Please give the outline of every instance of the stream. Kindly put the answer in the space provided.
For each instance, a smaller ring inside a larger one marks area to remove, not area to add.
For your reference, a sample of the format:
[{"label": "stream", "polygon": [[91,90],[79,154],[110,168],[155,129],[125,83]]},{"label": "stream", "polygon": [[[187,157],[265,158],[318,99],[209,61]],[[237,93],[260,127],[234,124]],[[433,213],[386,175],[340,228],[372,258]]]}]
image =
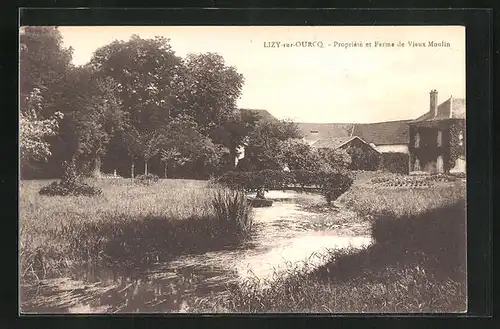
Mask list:
[{"label": "stream", "polygon": [[313,206],[322,203],[321,196],[315,194],[277,191],[270,191],[265,196],[275,202],[270,208],[254,208],[254,234],[247,243],[235,249],[221,250],[194,255],[185,255],[168,262],[152,264],[145,268],[128,269],[127,271],[110,268],[78,268],[66,277],[43,280],[35,285],[22,287],[20,292],[22,313],[131,313],[140,312],[155,313],[178,312],[196,312],[189,307],[193,299],[205,299],[226,293],[228,285],[251,279],[267,282],[272,281],[273,275],[285,270],[288,265],[307,266],[311,269],[325,263],[324,251],[347,248],[364,248],[371,244],[369,224],[357,218],[355,214],[341,207],[336,210],[319,210]]}]

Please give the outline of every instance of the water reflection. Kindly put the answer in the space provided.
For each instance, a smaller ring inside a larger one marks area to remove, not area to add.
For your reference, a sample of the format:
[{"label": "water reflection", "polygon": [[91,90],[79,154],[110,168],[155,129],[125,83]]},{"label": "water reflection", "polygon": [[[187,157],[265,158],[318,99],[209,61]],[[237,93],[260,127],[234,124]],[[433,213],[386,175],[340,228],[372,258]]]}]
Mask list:
[{"label": "water reflection", "polygon": [[353,216],[345,210],[339,211],[333,215],[308,211],[299,205],[304,201],[315,201],[318,196],[304,193],[273,191],[268,193],[267,197],[275,200],[273,207],[254,209],[255,213],[256,231],[249,243],[240,248],[179,257],[173,261],[151,265],[147,268],[130,269],[126,271],[110,268],[85,268],[75,269],[70,278],[61,278],[43,281],[40,285],[22,288],[23,312],[52,313],[163,312],[192,312],[191,305],[198,299],[224,294],[227,286],[252,277],[263,279],[272,279],[273,273],[284,270],[289,263],[300,264],[304,259],[311,268],[320,265],[327,260],[320,255],[327,249],[354,248],[362,248],[371,243],[367,223],[359,222],[355,223],[342,221],[342,216]]}]

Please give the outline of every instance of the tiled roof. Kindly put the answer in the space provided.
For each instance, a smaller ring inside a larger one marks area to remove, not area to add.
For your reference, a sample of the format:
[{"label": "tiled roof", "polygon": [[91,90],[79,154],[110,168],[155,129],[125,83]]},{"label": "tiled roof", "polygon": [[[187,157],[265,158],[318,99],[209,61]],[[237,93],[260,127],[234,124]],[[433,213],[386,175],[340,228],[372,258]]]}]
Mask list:
[{"label": "tiled roof", "polygon": [[329,148],[336,149],[347,142],[354,138],[352,137],[339,137],[335,138],[325,139],[320,139],[315,142],[311,144],[311,147],[316,148]]},{"label": "tiled roof", "polygon": [[409,120],[401,120],[397,121],[393,121],[364,124],[356,124],[353,133],[354,136],[358,136],[368,143],[372,143],[376,145],[408,144],[409,140],[408,127]]},{"label": "tiled roof", "polygon": [[437,115],[430,111],[425,113],[417,119],[410,121],[414,123],[426,121],[437,121],[450,119],[465,119],[466,105],[465,99],[461,98],[454,98],[450,97],[449,99],[439,105],[437,109]]},{"label": "tiled roof", "polygon": [[310,141],[314,141],[322,139],[328,139],[342,137],[347,137],[351,136],[353,124],[335,123],[297,123],[300,129],[305,140]]},{"label": "tiled roof", "polygon": [[346,144],[355,139],[359,139],[360,140],[364,143],[368,145],[378,152],[378,150],[367,142],[358,136],[352,136],[350,137],[341,137],[326,139],[321,139],[311,144],[312,149],[313,148],[329,148],[336,149]]},{"label": "tiled roof", "polygon": [[374,123],[363,124],[341,123],[298,123],[299,127],[303,133],[304,139],[311,142],[315,141],[326,140],[345,137],[358,136],[368,143],[372,143],[379,145],[405,144],[409,141],[407,124],[411,120],[401,120],[399,121],[393,121]]}]

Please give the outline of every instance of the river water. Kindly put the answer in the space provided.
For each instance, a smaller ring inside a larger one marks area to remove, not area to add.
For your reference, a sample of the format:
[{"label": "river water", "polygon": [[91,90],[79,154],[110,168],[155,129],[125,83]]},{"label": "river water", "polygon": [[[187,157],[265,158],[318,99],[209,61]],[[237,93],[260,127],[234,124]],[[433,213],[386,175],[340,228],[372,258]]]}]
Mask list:
[{"label": "river water", "polygon": [[326,262],[325,251],[347,248],[366,248],[371,242],[368,223],[356,217],[354,213],[342,208],[326,210],[314,206],[322,203],[320,196],[306,193],[271,191],[265,197],[275,200],[272,207],[254,209],[255,232],[249,242],[237,248],[195,255],[185,255],[168,262],[152,264],[146,268],[127,269],[127,271],[110,268],[79,268],[67,277],[44,280],[34,286],[23,286],[20,292],[23,313],[76,313],[197,312],[189,306],[192,300],[211,297],[223,294],[227,291],[227,286],[251,279],[265,283],[273,280],[273,275],[285,270],[287,266],[306,266],[309,270]]}]

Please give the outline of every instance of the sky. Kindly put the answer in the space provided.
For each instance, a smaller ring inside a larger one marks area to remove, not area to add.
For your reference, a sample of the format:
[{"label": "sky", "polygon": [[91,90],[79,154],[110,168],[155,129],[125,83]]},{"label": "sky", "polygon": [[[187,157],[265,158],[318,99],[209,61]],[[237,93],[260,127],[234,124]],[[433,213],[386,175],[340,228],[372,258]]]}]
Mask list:
[{"label": "sky", "polygon": [[[135,33],[142,38],[167,37],[177,55],[184,57],[189,53],[216,52],[223,56],[227,64],[235,67],[246,79],[238,105],[242,108],[265,109],[278,118],[287,118],[302,122],[316,122],[361,123],[413,119],[429,110],[429,91],[437,89],[439,104],[451,97],[465,98],[465,28],[460,26],[425,26],[415,27],[391,26],[387,27],[363,26],[350,27],[330,26],[219,26],[105,26],[79,27],[59,26],[65,47],[73,47],[73,64],[78,65],[87,63],[96,49],[117,40],[127,40]],[[285,43],[295,44],[302,41],[311,42],[312,47],[284,47]],[[429,42],[443,43],[448,47],[429,47]],[[394,47],[382,46],[376,43],[394,43]],[[411,46],[411,42],[425,46]]]}]

